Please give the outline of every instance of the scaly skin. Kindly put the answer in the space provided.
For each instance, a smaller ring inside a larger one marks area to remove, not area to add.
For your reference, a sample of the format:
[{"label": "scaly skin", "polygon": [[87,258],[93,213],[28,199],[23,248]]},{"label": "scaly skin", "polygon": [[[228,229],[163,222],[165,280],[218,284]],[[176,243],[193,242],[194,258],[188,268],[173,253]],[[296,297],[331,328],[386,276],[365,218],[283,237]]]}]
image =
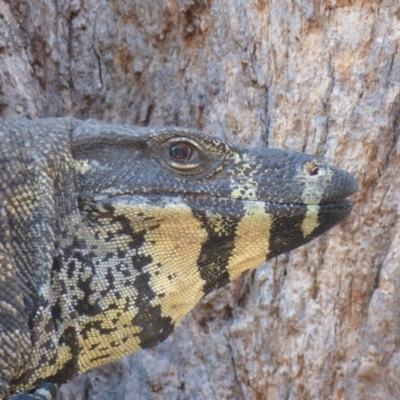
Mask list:
[{"label": "scaly skin", "polygon": [[109,124],[91,120],[84,122],[69,118],[56,119],[0,121],[0,233],[0,398],[30,390],[15,397],[21,400],[55,397],[44,382],[63,383],[78,374],[141,349],[154,346],[163,341],[203,296],[235,279],[247,270],[255,268],[268,259],[307,243],[339,222],[351,212],[352,203],[344,199],[356,190],[356,181],[348,173],[331,167],[316,157],[275,149],[248,150],[195,131],[178,128],[151,129]]}]

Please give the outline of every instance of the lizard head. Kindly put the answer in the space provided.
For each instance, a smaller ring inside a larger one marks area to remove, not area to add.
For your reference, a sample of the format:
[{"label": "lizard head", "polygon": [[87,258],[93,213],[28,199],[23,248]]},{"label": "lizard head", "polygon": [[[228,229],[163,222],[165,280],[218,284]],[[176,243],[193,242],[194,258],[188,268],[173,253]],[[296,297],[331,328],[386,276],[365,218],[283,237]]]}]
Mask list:
[{"label": "lizard head", "polygon": [[102,291],[108,295],[98,299],[100,309],[107,309],[112,301],[121,303],[118,307],[135,310],[131,322],[138,327],[139,348],[149,347],[164,339],[181,319],[204,295],[236,278],[246,270],[255,268],[271,258],[307,243],[344,219],[351,211],[353,203],[345,199],[357,190],[357,183],[350,174],[330,166],[319,158],[305,154],[275,149],[246,149],[198,132],[177,128],[166,128],[158,130],[101,124],[88,121],[72,134],[73,152],[77,173],[77,189],[82,220],[86,228],[86,244],[92,251],[92,264],[98,266],[91,284],[104,286],[107,274],[112,275],[114,283]]}]

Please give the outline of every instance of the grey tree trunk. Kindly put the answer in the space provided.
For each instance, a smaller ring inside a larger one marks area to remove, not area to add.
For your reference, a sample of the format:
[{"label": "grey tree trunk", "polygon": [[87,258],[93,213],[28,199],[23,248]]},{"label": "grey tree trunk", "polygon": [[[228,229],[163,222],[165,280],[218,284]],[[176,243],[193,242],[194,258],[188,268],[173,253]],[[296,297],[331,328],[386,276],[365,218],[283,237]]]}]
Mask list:
[{"label": "grey tree trunk", "polygon": [[345,222],[311,244],[274,260],[203,300],[165,343],[83,376],[62,387],[61,399],[400,399],[400,178],[399,169],[400,91],[400,3],[396,0],[234,0],[177,0],[159,1],[137,0],[0,0],[0,111],[2,117],[37,117],[69,115],[149,126],[174,125],[194,127],[245,145],[279,147],[316,154],[355,175],[360,183],[354,211]]}]

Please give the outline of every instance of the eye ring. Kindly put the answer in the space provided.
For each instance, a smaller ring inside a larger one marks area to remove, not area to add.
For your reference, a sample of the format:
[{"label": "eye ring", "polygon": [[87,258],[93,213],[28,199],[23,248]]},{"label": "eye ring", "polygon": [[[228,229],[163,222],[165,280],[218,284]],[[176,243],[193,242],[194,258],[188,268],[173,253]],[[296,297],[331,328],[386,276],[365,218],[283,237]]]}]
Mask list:
[{"label": "eye ring", "polygon": [[172,143],[169,150],[170,159],[176,162],[183,163],[190,161],[192,157],[193,151],[192,147],[187,143],[183,142],[174,142],[176,143]]},{"label": "eye ring", "polygon": [[164,143],[160,149],[162,153],[162,160],[167,168],[183,174],[188,175],[199,173],[206,165],[208,158],[206,153],[200,144],[192,138],[184,137],[177,137],[175,136],[170,138]]}]

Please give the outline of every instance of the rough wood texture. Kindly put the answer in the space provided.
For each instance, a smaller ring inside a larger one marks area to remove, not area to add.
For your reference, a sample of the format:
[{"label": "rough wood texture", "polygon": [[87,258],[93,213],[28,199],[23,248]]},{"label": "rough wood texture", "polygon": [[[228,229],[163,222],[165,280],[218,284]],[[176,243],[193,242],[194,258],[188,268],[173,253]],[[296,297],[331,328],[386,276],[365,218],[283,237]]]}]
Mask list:
[{"label": "rough wood texture", "polygon": [[272,146],[314,153],[353,173],[361,183],[354,212],[343,224],[310,245],[284,255],[204,300],[165,343],[75,380],[62,388],[62,399],[377,399],[400,398],[400,251],[399,217],[400,177],[397,171],[400,160],[398,137],[400,129],[400,3],[396,0],[371,1],[329,0],[268,1],[174,0],[153,3],[146,0],[43,0],[39,2],[0,0],[0,109],[2,117],[24,116],[35,117],[70,115],[152,126],[167,125],[192,126],[243,144]]}]

